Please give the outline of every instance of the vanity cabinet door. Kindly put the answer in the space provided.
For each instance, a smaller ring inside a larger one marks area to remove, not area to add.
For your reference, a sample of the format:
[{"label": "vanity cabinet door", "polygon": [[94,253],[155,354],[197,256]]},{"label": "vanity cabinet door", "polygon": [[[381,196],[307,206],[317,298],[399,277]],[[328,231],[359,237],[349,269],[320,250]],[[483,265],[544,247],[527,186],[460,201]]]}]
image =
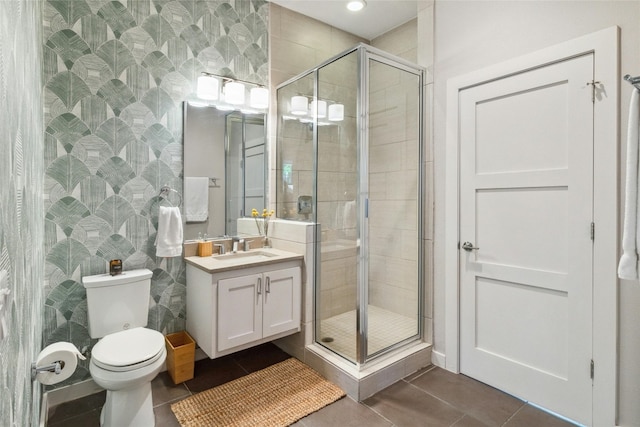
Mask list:
[{"label": "vanity cabinet door", "polygon": [[262,326],[263,322],[263,303],[264,281],[262,273],[219,280],[218,285],[218,313],[217,317],[218,323],[218,352],[261,339],[263,334]]},{"label": "vanity cabinet door", "polygon": [[263,315],[263,336],[266,337],[296,328],[300,329],[301,311],[301,271],[300,267],[296,267],[272,271],[264,273],[264,292]]}]

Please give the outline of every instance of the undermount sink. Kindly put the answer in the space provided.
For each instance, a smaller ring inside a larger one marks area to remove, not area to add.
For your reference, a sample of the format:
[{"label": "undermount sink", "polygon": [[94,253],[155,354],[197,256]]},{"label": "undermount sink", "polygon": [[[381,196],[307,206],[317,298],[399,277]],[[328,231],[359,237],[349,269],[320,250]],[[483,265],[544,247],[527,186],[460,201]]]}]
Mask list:
[{"label": "undermount sink", "polygon": [[255,251],[239,252],[233,253],[229,253],[222,255],[214,255],[212,258],[219,261],[227,261],[238,260],[242,259],[244,261],[250,262],[262,260],[270,258],[277,256],[277,254],[259,250],[253,250]]}]

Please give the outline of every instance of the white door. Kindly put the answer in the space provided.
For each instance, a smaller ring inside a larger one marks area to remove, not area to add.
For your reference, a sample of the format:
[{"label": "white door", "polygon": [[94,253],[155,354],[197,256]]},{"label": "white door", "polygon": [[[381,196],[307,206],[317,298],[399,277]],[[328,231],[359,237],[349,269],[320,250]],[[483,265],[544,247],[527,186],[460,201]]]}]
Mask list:
[{"label": "white door", "polygon": [[526,400],[580,422],[590,424],[592,415],[592,381],[590,375],[592,352],[592,245],[591,228],[593,213],[593,108],[592,95],[593,55],[589,54],[502,78],[463,90],[460,95],[460,244],[468,243],[474,248],[460,249],[460,371],[465,374]]},{"label": "white door", "polygon": [[301,315],[301,269],[298,267],[272,271],[265,274],[265,286],[263,312],[263,330],[264,338],[273,335],[300,327]]},{"label": "white door", "polygon": [[262,338],[262,306],[263,302],[262,295],[263,280],[261,274],[250,275],[220,280],[218,284],[218,351],[223,351],[244,344],[258,340]]}]

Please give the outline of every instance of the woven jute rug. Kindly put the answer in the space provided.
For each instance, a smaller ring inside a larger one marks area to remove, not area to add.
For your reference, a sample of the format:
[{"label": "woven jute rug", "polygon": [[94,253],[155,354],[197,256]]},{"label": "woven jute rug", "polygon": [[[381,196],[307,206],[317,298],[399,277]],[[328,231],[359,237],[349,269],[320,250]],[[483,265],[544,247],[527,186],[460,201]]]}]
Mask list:
[{"label": "woven jute rug", "polygon": [[252,427],[272,427],[287,426],[309,414],[318,410],[344,396],[345,392],[296,359],[291,358],[282,362],[230,382],[197,394],[171,405],[172,410],[183,427],[217,426]]}]

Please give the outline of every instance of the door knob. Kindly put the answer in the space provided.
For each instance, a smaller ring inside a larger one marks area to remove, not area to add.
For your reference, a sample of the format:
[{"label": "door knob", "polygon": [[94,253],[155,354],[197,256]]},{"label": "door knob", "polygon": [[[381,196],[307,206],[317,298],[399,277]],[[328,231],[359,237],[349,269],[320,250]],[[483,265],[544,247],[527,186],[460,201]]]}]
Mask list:
[{"label": "door knob", "polygon": [[481,249],[478,247],[474,247],[472,243],[470,242],[465,242],[462,244],[462,248],[467,251],[476,250]]}]

